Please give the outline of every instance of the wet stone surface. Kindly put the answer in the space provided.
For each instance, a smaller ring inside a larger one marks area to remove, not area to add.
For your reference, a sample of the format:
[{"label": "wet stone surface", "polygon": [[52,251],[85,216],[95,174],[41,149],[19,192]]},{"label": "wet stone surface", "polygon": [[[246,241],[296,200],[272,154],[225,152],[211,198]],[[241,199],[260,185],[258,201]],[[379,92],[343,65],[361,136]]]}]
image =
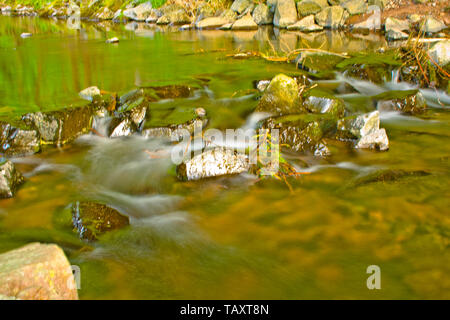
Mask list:
[{"label": "wet stone surface", "polygon": [[72,214],[73,224],[80,238],[85,240],[92,241],[97,240],[99,235],[100,236],[106,232],[120,229],[129,225],[129,219],[127,216],[123,215],[116,210],[104,204],[93,202],[76,202],[72,204]]},{"label": "wet stone surface", "polygon": [[38,131],[23,125],[17,127],[5,122],[0,121],[0,140],[1,148],[0,153],[7,156],[23,156],[30,155],[36,153],[40,151],[40,137]]},{"label": "wet stone surface", "polygon": [[324,143],[323,139],[328,136],[332,136],[332,134],[335,130],[337,121],[334,117],[327,115],[321,115],[305,114],[303,115],[293,115],[270,118],[264,121],[263,128],[270,129],[279,129],[279,134],[280,144],[288,145],[286,146],[294,151],[303,152],[308,152],[321,154]]},{"label": "wet stone surface", "polygon": [[72,141],[81,135],[88,132],[91,128],[93,117],[93,110],[91,106],[68,108],[56,111],[30,113],[23,116],[22,119],[26,124],[38,131],[41,137],[41,141],[46,144],[50,144],[61,145]]},{"label": "wet stone surface", "polygon": [[16,169],[14,164],[11,161],[0,158],[0,198],[8,198],[13,197],[19,186],[24,182],[24,178],[20,172]]},{"label": "wet stone surface", "polygon": [[426,110],[427,106],[425,99],[421,93],[417,90],[408,90],[404,91],[389,91],[373,97],[376,102],[377,109],[380,111],[399,111],[405,113],[414,114],[418,114],[422,113]]}]

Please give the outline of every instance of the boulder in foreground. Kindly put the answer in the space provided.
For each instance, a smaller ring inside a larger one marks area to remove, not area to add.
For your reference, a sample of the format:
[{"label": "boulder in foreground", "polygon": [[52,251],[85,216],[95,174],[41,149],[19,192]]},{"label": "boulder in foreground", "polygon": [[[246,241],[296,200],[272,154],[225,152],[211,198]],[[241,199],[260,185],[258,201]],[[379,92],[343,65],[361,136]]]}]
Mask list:
[{"label": "boulder in foreground", "polygon": [[76,285],[70,264],[61,248],[53,244],[49,244],[31,243],[23,247],[1,254],[0,255],[0,296],[4,296],[12,299],[37,300],[77,300],[78,296],[77,292]]}]

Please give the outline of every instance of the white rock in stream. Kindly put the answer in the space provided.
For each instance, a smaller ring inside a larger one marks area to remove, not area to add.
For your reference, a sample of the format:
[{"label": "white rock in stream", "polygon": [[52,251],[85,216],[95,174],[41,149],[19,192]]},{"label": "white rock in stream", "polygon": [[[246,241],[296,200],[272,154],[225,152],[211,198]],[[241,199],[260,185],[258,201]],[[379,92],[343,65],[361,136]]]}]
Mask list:
[{"label": "white rock in stream", "polygon": [[380,124],[379,111],[375,111],[370,113],[358,116],[353,122],[352,127],[350,130],[355,136],[359,137],[363,137],[379,129]]},{"label": "white rock in stream", "polygon": [[107,43],[118,43],[119,41],[120,40],[116,37],[112,37],[114,38],[107,39],[106,42]]},{"label": "white rock in stream", "polygon": [[178,166],[178,175],[184,180],[197,180],[205,178],[231,174],[236,174],[248,171],[250,167],[247,155],[235,152],[234,150],[222,148],[217,148],[206,151],[199,155],[197,155],[188,161]]},{"label": "white rock in stream", "polygon": [[96,96],[100,96],[101,94],[101,92],[99,88],[95,86],[91,86],[91,87],[86,88],[79,92],[79,96],[83,99],[89,101],[93,101],[93,98]]},{"label": "white rock in stream", "polygon": [[362,137],[357,143],[356,148],[374,149],[378,149],[377,148],[381,151],[385,151],[389,149],[389,141],[386,132],[384,128],[380,129],[378,129],[374,131],[369,134]]},{"label": "white rock in stream", "polygon": [[440,41],[434,44],[428,51],[429,56],[431,57],[432,61],[440,65],[440,66],[444,66],[449,63],[450,63],[450,40],[443,40],[445,41]]}]

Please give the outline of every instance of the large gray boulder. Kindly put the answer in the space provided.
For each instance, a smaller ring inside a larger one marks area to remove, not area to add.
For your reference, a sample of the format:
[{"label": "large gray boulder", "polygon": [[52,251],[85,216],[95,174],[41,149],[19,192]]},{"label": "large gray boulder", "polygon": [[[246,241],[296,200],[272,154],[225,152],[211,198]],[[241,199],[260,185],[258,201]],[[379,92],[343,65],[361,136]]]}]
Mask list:
[{"label": "large gray boulder", "polygon": [[13,163],[10,161],[2,158],[0,161],[0,198],[9,198],[13,197],[19,185],[23,183],[24,179],[22,175],[16,169]]},{"label": "large gray boulder", "polygon": [[381,28],[381,11],[379,7],[375,5],[373,5],[368,7],[367,11],[368,13],[372,13],[372,15],[368,17],[365,21],[358,23],[354,25],[353,26],[354,29],[361,29],[376,30],[380,30]]},{"label": "large gray boulder", "polygon": [[389,30],[405,31],[409,31],[410,26],[408,20],[403,20],[395,18],[389,17],[385,20],[385,28],[386,32],[391,31]]},{"label": "large gray boulder", "polygon": [[223,17],[209,17],[199,21],[195,24],[196,28],[201,29],[213,29],[218,28],[228,23],[230,23],[230,19]]},{"label": "large gray boulder", "polygon": [[24,300],[78,300],[77,285],[73,275],[71,266],[62,249],[54,244],[48,244],[32,243],[23,247],[1,254],[0,255],[0,296],[4,296]]},{"label": "large gray boulder", "polygon": [[268,6],[264,4],[258,4],[253,11],[252,16],[256,24],[260,25],[271,24],[273,21],[273,14],[270,10]]},{"label": "large gray boulder", "polygon": [[248,14],[243,17],[237,20],[232,26],[232,30],[255,30],[259,27],[258,26],[250,14]]},{"label": "large gray boulder", "polygon": [[297,2],[297,9],[299,18],[311,15],[318,13],[322,10],[322,7],[316,1],[310,0],[303,0],[305,1]]},{"label": "large gray boulder", "polygon": [[324,9],[322,11],[315,15],[315,19],[317,24],[321,26],[326,28],[337,29],[343,26],[348,15],[348,14],[342,7],[338,6],[332,6]]},{"label": "large gray boulder", "polygon": [[297,10],[296,5],[294,0],[278,0],[275,12],[273,24],[277,27],[281,28],[285,28],[289,25],[294,24],[297,20]]},{"label": "large gray boulder", "polygon": [[241,14],[254,2],[251,0],[235,0],[232,5],[230,9],[239,14]]},{"label": "large gray boulder", "polygon": [[446,29],[448,27],[441,21],[437,20],[432,17],[428,17],[425,22],[423,30],[427,33],[436,33]]},{"label": "large gray boulder", "polygon": [[342,7],[347,10],[350,15],[353,15],[365,13],[367,10],[368,6],[365,0],[348,0],[340,4]]},{"label": "large gray boulder", "polygon": [[135,21],[145,21],[152,12],[153,8],[151,2],[149,1],[139,5],[134,8],[127,9],[123,11],[123,15],[128,18]]}]

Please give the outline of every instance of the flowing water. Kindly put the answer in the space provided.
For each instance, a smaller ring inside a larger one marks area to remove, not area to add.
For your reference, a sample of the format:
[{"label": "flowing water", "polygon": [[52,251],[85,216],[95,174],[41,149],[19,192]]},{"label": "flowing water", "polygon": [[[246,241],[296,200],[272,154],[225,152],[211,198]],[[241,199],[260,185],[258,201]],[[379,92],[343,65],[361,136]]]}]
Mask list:
[{"label": "flowing water", "polygon": [[[450,238],[449,183],[450,124],[449,97],[443,93],[424,89],[430,109],[420,117],[382,112],[382,124],[390,139],[390,150],[386,152],[354,150],[337,143],[330,146],[332,156],[326,159],[286,152],[285,158],[310,173],[292,182],[293,193],[283,183],[270,179],[259,181],[249,174],[190,182],[178,182],[174,176],[174,166],[166,159],[150,159],[144,151],[166,148],[163,141],[133,137],[110,139],[87,135],[70,145],[58,148],[48,147],[37,155],[13,160],[28,179],[14,198],[0,201],[0,253],[34,241],[57,243],[64,249],[70,261],[81,268],[80,298],[146,299],[255,298],[287,299],[310,298],[450,298]],[[279,73],[301,75],[294,65],[268,62],[261,59],[232,60],[226,55],[241,50],[274,50],[287,52],[300,46],[347,52],[374,50],[383,45],[382,38],[373,35],[357,36],[326,32],[315,36],[262,29],[254,32],[182,31],[140,25],[84,24],[82,30],[70,30],[65,21],[0,16],[0,118],[5,119],[32,111],[51,110],[79,104],[78,91],[92,85],[122,94],[137,86],[173,84],[192,84],[202,88],[193,98],[161,102],[159,108],[204,107],[213,128],[239,128],[248,122],[257,103],[251,94],[254,80],[269,79]],[[109,233],[93,243],[82,242],[73,231],[68,204],[81,197],[91,197],[108,203],[130,216],[130,226],[120,231]],[[335,80],[318,81],[317,85],[333,89],[345,100],[349,110],[364,112],[374,109],[368,96],[392,89],[407,89],[410,85],[390,81],[377,85],[336,74]],[[381,169],[404,170],[424,173],[382,182],[369,178],[371,173]],[[366,269],[370,264],[381,267],[381,290],[368,290]],[[346,82],[357,90],[349,94],[337,89]],[[105,40],[114,36],[121,38],[120,44],[106,45]],[[21,39],[21,32],[33,32],[32,38]]]}]

